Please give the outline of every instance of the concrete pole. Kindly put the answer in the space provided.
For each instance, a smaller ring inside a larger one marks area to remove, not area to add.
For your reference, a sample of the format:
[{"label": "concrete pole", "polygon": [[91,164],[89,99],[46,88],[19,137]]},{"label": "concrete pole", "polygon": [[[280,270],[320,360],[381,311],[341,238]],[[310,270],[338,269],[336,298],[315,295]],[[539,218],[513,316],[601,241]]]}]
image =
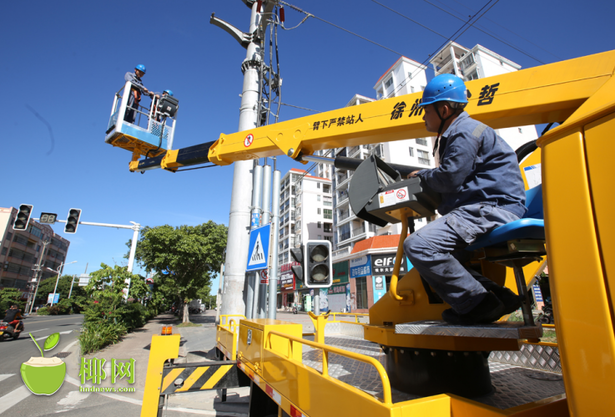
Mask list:
[{"label": "concrete pole", "polygon": [[280,200],[280,190],[281,176],[279,170],[275,169],[273,173],[273,188],[272,192],[273,196],[272,221],[272,241],[271,260],[269,282],[269,295],[268,318],[272,319],[276,319],[277,295],[277,285],[278,277],[277,273],[278,269],[278,256],[279,234],[279,222]]},{"label": "concrete pole", "polygon": [[[234,162],[234,177],[232,189],[224,283],[223,300],[221,314],[242,315],[246,313],[243,297],[248,253],[250,217],[250,199],[251,191],[250,170],[252,166],[252,161]],[[259,98],[261,49],[259,44],[252,40],[247,47],[246,58],[242,64],[244,78],[239,123],[239,131],[254,129],[257,125],[258,116],[257,111]],[[259,3],[255,1],[252,6],[249,33],[254,33],[259,25],[261,16],[257,9]]]},{"label": "concrete pole", "polygon": [[[263,213],[262,220],[262,224],[265,225],[270,222],[271,194],[271,175],[272,169],[271,165],[267,165],[267,159],[265,159],[265,165],[263,168],[263,192],[262,209]],[[259,280],[259,289],[258,318],[267,318],[267,284],[261,284]],[[271,243],[268,253],[271,255]],[[272,242],[271,237],[269,242]]]}]

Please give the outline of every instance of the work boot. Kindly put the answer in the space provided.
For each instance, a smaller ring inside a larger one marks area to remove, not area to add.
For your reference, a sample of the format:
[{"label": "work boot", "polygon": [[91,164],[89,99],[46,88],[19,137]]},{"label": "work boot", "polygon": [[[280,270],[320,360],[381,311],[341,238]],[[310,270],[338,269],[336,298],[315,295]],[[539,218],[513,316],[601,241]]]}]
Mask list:
[{"label": "work boot", "polygon": [[494,322],[504,315],[505,306],[494,293],[488,292],[481,302],[476,307],[466,314],[458,314],[452,309],[444,310],[441,317],[448,323],[456,325],[463,325],[486,324]]},{"label": "work boot", "polygon": [[505,287],[498,287],[496,288],[491,288],[491,290],[504,305],[504,315],[512,313],[521,307],[521,297],[513,292],[509,289]]}]

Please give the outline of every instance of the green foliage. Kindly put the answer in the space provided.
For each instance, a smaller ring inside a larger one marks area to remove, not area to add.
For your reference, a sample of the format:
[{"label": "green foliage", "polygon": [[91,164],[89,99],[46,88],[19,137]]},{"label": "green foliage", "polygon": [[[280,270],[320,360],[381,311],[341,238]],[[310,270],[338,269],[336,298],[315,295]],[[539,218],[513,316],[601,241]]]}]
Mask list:
[{"label": "green foliage", "polygon": [[68,299],[69,293],[71,297],[71,307],[75,308],[73,300],[86,297],[86,293],[84,287],[78,286],[78,279],[75,278],[72,288],[72,293],[71,290],[71,281],[73,280],[73,276],[66,275],[57,280],[57,275],[41,281],[39,285],[35,305],[45,304],[47,303],[48,295],[53,292],[56,285],[56,279],[58,282],[56,292],[60,294],[60,300]]},{"label": "green foliage", "polygon": [[50,313],[47,307],[41,307],[36,311],[37,315],[49,315]]},{"label": "green foliage", "polygon": [[15,288],[5,288],[0,291],[0,317],[4,317],[6,309],[9,309],[12,304],[17,304],[20,309],[24,310],[25,303],[21,301],[21,291]]},{"label": "green foliage", "polygon": [[[182,303],[186,303],[193,299],[198,298],[199,291],[211,284],[211,276],[218,272],[223,259],[223,255],[227,239],[227,227],[210,221],[197,226],[181,226],[175,228],[169,225],[142,229],[139,243],[136,252],[136,259],[144,265],[147,271],[155,271],[154,283],[157,290],[161,292],[168,305],[178,301]],[[160,307],[160,299],[156,299],[155,303]],[[187,314],[184,314],[184,322],[188,321]]]},{"label": "green foliage", "polygon": [[82,354],[87,354],[99,350],[103,347],[108,345],[117,343],[126,332],[126,328],[121,324],[114,324],[111,322],[87,322],[84,326],[79,337],[79,341]]}]

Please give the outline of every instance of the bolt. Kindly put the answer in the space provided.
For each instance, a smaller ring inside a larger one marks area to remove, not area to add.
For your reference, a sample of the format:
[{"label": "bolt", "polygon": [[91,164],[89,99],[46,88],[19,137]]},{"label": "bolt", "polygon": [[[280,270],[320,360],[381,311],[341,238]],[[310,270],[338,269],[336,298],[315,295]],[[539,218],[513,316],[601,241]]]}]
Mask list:
[{"label": "bolt", "polygon": [[291,157],[294,153],[295,152],[294,148],[290,148],[287,153],[287,156]]}]

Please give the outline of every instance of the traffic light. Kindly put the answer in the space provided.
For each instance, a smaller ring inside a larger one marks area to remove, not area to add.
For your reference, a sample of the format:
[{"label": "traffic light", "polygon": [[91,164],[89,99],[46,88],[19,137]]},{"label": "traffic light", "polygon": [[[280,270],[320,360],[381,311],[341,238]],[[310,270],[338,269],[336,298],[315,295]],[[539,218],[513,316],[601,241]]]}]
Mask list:
[{"label": "traffic light", "polygon": [[16,230],[23,231],[27,229],[31,215],[33,207],[33,205],[25,204],[21,204],[18,210],[18,212],[13,224],[13,229]]},{"label": "traffic light", "polygon": [[68,213],[66,222],[64,232],[72,234],[76,233],[80,218],[81,214],[81,209],[71,208]]},{"label": "traffic light", "polygon": [[308,288],[329,288],[332,284],[332,271],[333,273],[331,254],[332,250],[331,243],[326,240],[314,240],[306,242],[304,250],[305,285]]},{"label": "traffic light", "polygon": [[304,282],[303,261],[304,257],[303,256],[303,251],[304,249],[302,244],[300,247],[290,249],[291,255],[293,259],[299,265],[292,265],[291,268],[297,282]]}]

